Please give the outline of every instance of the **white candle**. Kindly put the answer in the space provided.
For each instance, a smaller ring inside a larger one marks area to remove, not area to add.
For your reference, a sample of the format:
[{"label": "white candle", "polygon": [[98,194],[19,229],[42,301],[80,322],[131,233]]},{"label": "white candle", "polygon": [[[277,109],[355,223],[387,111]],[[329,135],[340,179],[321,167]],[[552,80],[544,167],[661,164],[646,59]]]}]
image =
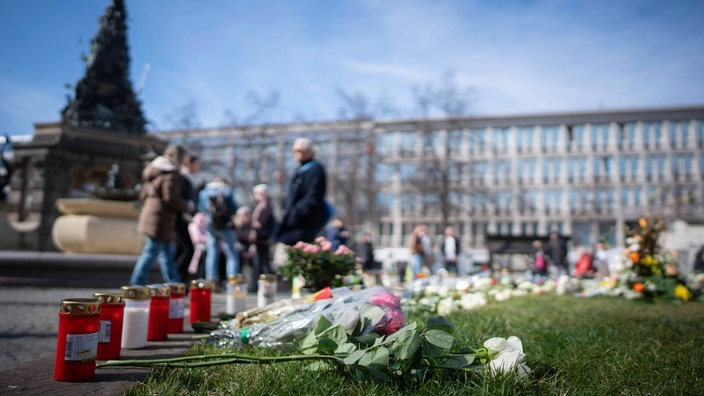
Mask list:
[{"label": "white candle", "polygon": [[147,344],[147,339],[149,315],[149,309],[142,306],[130,306],[126,303],[124,311],[124,316],[122,337],[121,344],[122,348],[133,349],[144,348]]}]

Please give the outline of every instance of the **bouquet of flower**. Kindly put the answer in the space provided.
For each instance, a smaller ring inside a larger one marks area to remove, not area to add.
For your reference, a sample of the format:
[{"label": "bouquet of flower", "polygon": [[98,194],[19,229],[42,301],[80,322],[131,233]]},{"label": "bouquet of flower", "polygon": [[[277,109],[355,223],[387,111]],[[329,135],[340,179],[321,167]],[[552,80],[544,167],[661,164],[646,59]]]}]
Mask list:
[{"label": "bouquet of flower", "polygon": [[286,278],[292,280],[298,276],[302,276],[305,281],[305,285],[313,291],[319,290],[325,287],[343,285],[345,276],[352,274],[356,267],[356,258],[353,252],[343,244],[335,251],[331,250],[332,244],[325,237],[319,237],[311,244],[303,242],[299,242],[287,250],[288,262],[279,268],[280,273]]},{"label": "bouquet of flower", "polygon": [[284,347],[291,346],[317,326],[320,319],[324,318],[331,323],[340,324],[348,335],[359,336],[374,332],[380,335],[389,335],[405,325],[404,314],[400,307],[400,298],[384,287],[378,286],[356,292],[349,288],[333,288],[331,298],[320,300],[297,306],[293,310],[270,322],[256,324],[248,328],[237,328],[237,321],[225,322],[222,329],[211,332],[209,342],[222,346],[241,346],[248,345],[266,347]]},{"label": "bouquet of flower", "polygon": [[635,229],[630,231],[625,252],[625,271],[622,275],[621,282],[637,296],[651,297],[661,297],[686,301],[691,300],[691,292],[683,281],[679,279],[678,252],[663,250],[659,244],[659,237],[665,229],[665,222],[661,219],[653,220],[644,217],[640,219]]}]

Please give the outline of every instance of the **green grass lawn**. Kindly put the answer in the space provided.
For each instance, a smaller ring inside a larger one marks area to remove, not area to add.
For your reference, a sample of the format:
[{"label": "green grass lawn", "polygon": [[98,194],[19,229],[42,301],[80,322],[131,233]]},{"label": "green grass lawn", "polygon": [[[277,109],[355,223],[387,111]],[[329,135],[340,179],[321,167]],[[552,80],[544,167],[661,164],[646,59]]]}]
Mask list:
[{"label": "green grass lawn", "polygon": [[[308,371],[303,363],[294,362],[269,365],[235,365],[185,369],[155,369],[146,383],[134,386],[126,394],[143,395],[167,394],[264,395],[444,395],[452,394],[523,395],[704,395],[704,306],[700,303],[647,302],[605,297],[586,299],[545,295],[516,298],[502,302],[493,302],[477,310],[454,313],[447,317],[455,326],[454,334],[465,346],[480,347],[487,338],[517,336],[522,340],[527,364],[533,370],[525,380],[506,374],[495,378],[473,373],[438,372],[428,376],[423,383],[392,384],[373,382],[362,383],[334,371],[325,373]],[[214,352],[198,344],[189,353]],[[273,351],[248,349],[251,354],[271,355]],[[408,318],[425,325],[427,316]]]}]

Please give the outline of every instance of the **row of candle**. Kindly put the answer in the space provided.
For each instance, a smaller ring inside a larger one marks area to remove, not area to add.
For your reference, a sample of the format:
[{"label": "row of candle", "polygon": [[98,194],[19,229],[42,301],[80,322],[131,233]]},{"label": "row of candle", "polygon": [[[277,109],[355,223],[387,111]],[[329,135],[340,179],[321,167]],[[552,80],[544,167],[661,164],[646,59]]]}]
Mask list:
[{"label": "row of candle", "polygon": [[[157,341],[166,340],[168,333],[179,333],[183,331],[186,288],[184,283],[169,283],[143,286],[123,286],[120,293],[95,292],[91,298],[74,298],[62,300],[59,312],[59,320],[54,378],[59,381],[83,381],[93,378],[95,374],[96,360],[106,360],[119,359],[121,348],[130,349],[144,348],[148,341]],[[193,280],[190,286],[190,323],[210,322],[213,283],[205,280]]]}]

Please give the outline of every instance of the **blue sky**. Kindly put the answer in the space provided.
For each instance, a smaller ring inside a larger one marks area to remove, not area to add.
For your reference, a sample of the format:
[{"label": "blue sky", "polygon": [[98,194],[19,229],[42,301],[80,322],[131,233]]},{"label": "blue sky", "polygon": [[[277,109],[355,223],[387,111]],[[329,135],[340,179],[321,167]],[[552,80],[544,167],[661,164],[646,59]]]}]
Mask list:
[{"label": "blue sky", "polygon": [[[451,71],[458,88],[472,90],[474,99],[468,112],[474,116],[603,109],[617,109],[704,104],[704,1],[592,1],[540,0],[530,1],[394,0],[246,1],[126,0],[132,61],[130,72],[152,130],[172,129],[174,116],[189,103],[194,103],[199,127],[216,127],[227,123],[226,111],[244,121],[254,110],[247,98],[252,91],[260,97],[279,93],[277,110],[267,116],[270,122],[336,119],[343,105],[338,91],[364,95],[373,102],[383,98],[395,108],[395,119],[419,114],[412,94],[414,87],[440,84],[442,74]],[[80,54],[86,51],[110,0],[0,0],[0,131],[15,134],[33,133],[33,122],[57,121],[70,91],[64,85],[76,83],[85,72]],[[140,84],[147,64],[149,68],[144,85]]]}]

